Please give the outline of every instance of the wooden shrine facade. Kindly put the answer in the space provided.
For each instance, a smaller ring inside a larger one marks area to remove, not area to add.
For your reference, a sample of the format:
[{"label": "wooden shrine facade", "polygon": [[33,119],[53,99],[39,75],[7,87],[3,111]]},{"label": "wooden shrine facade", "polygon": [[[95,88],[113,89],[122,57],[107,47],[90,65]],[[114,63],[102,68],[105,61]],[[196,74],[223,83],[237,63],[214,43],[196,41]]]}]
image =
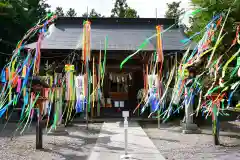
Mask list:
[{"label": "wooden shrine facade", "polygon": [[[128,110],[133,111],[137,105],[137,97],[138,91],[144,87],[143,72],[147,65],[151,65],[152,56],[156,48],[156,38],[151,39],[148,45],[141,51],[130,59],[124,66],[122,70],[120,70],[120,63],[129,55],[135,52],[144,41],[156,33],[156,26],[161,25],[163,29],[175,23],[175,21],[171,19],[139,18],[135,19],[115,18],[95,18],[91,19],[87,19],[91,22],[91,60],[89,63],[89,68],[92,73],[93,58],[96,64],[98,64],[100,52],[102,61],[104,57],[105,38],[108,37],[106,64],[106,68],[102,93],[103,92],[105,103],[101,108],[101,114],[97,115],[96,110],[89,114],[93,117],[121,117],[121,110]],[[83,74],[85,70],[81,58],[82,51],[81,42],[83,33],[82,32],[83,29],[81,25],[86,19],[82,18],[70,18],[64,17],[57,20],[55,24],[49,27],[49,33],[42,42],[41,53],[41,70],[40,74],[45,75],[44,70],[44,66],[48,61],[48,64],[52,64],[51,69],[59,73],[64,73],[64,64],[73,64],[76,70],[75,75]],[[164,63],[163,70],[164,68],[163,75],[170,71],[176,60],[180,60],[183,52],[183,44],[179,41],[185,38],[180,28],[175,27],[163,34],[162,38],[163,42]],[[35,43],[27,45],[28,48],[35,48]],[[139,116],[138,112],[137,114],[129,116]]]}]

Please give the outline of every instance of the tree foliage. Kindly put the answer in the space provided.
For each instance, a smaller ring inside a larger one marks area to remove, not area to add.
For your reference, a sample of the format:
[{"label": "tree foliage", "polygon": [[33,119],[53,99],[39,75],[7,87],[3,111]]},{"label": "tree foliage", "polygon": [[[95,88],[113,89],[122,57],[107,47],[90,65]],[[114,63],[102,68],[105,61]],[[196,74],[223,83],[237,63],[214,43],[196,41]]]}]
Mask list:
[{"label": "tree foliage", "polygon": [[[44,17],[47,13],[48,12],[50,7],[45,1],[46,0],[1,0],[0,5],[0,26],[1,30],[0,35],[0,51],[3,53],[11,54],[14,49],[17,42],[21,39],[25,32],[35,24],[39,19]],[[1,66],[4,63],[0,62]]]},{"label": "tree foliage", "polygon": [[86,12],[81,16],[83,17],[87,17],[94,18],[103,17],[101,14],[97,13],[95,9],[92,9],[89,14]]},{"label": "tree foliage", "polygon": [[56,7],[55,12],[56,15],[60,17],[63,17],[64,16],[64,12],[62,7]]},{"label": "tree foliage", "polygon": [[[233,6],[233,0],[224,0],[220,1],[214,0],[210,1],[200,0],[191,0],[192,3],[194,7],[194,9],[200,9],[205,8],[201,12],[195,15],[191,18],[191,25],[190,32],[187,34],[191,35],[202,30],[212,19],[213,17],[217,15],[221,15],[223,17],[223,21],[225,19],[227,12],[230,6],[232,5],[232,9],[229,15],[225,25],[224,30],[225,34],[227,31],[227,34],[224,39],[224,45],[229,46],[232,42],[233,39],[235,35],[236,27],[235,22],[240,22],[240,2],[239,0],[235,1],[235,3]],[[195,40],[199,40],[202,36],[203,35],[199,35],[199,36],[195,38]]]},{"label": "tree foliage", "polygon": [[180,7],[181,1],[177,2],[167,3],[168,10],[166,11],[165,16],[167,18],[176,19],[174,20],[179,21],[179,17],[184,13],[183,9],[180,9]]},{"label": "tree foliage", "polygon": [[70,8],[69,9],[66,14],[67,17],[76,17],[77,15],[76,11],[74,10],[76,9]]},{"label": "tree foliage", "polygon": [[127,18],[138,18],[139,16],[138,17],[137,12],[136,10],[129,7],[126,1],[127,0],[116,0],[114,6],[114,7],[111,12],[112,13],[111,17]]},{"label": "tree foliage", "polygon": [[[215,44],[219,34],[220,28],[221,28],[226,17],[228,11],[231,6],[232,6],[232,8],[228,17],[226,21],[226,23],[223,30],[223,34],[226,34],[222,41],[215,52],[214,57],[213,59],[217,59],[221,55],[223,55],[223,60],[228,60],[231,55],[235,53],[238,48],[236,45],[230,49],[230,47],[236,35],[236,22],[240,22],[240,2],[239,0],[235,1],[235,4],[233,4],[234,0],[224,0],[220,1],[214,0],[209,1],[203,0],[191,0],[194,9],[196,10],[200,10],[202,11],[197,14],[193,15],[191,18],[191,27],[190,27],[188,35],[191,36],[198,32],[203,31],[204,31],[204,29],[214,17],[218,15],[222,16],[222,22],[219,29],[216,31],[213,39],[213,43],[212,46]],[[196,43],[197,42],[203,37],[204,32],[197,36],[193,39]],[[207,63],[207,56],[210,54],[206,54],[205,58]],[[210,80],[206,80],[206,81],[211,82]],[[231,64],[229,65],[233,65],[235,64]],[[226,76],[224,77],[228,77],[230,76]]]}]

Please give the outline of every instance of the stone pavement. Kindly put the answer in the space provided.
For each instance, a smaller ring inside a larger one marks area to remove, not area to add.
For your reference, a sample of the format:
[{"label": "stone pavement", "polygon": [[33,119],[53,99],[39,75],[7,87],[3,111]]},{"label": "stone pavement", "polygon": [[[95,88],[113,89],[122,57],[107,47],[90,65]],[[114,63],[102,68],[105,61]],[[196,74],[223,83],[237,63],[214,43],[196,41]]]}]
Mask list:
[{"label": "stone pavement", "polygon": [[[124,155],[124,129],[123,124],[119,122],[113,123],[108,122],[110,123],[104,123],[101,130],[100,134],[95,147],[93,148],[92,152],[89,157],[88,160],[120,160],[121,155]],[[131,122],[129,125],[128,132],[128,152],[131,157],[132,160],[163,160],[165,159],[160,153],[156,147],[153,143],[148,137],[144,131],[138,124],[138,123]]]}]

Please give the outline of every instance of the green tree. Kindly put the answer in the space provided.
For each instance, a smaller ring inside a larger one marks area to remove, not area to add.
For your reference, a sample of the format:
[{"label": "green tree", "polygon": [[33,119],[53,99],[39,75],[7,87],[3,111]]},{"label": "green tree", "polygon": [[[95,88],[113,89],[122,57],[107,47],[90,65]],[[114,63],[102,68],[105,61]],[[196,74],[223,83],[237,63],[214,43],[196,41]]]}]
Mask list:
[{"label": "green tree", "polygon": [[[197,14],[192,17],[191,18],[191,25],[190,32],[187,34],[191,35],[202,30],[208,23],[212,20],[213,16],[220,15],[222,15],[224,20],[226,16],[228,10],[231,5],[232,5],[232,9],[229,15],[224,28],[224,33],[228,32],[223,41],[225,43],[223,43],[227,48],[232,42],[233,38],[235,35],[236,27],[235,22],[240,22],[240,15],[239,17],[240,11],[240,2],[239,0],[235,1],[235,3],[233,6],[233,0],[224,0],[220,1],[214,0],[210,1],[200,0],[191,0],[192,3],[194,7],[194,9],[199,9],[206,8]],[[202,34],[195,38],[195,40],[199,40],[202,36]]]},{"label": "green tree", "polygon": [[76,11],[74,10],[76,9],[70,8],[69,9],[66,14],[67,17],[76,17],[77,15]]},{"label": "green tree", "polygon": [[[0,37],[0,52],[11,54],[14,49],[15,49],[16,45],[17,42],[22,38],[26,31],[34,25],[38,20],[38,19],[42,18],[46,15],[48,11],[50,6],[43,0],[2,0],[0,3],[0,14],[1,12],[0,19],[0,30],[1,28]],[[3,65],[5,63],[0,62],[0,65]]]},{"label": "green tree", "polygon": [[139,18],[138,14],[137,16],[137,11],[136,10],[129,7],[128,6],[125,12],[125,18]]},{"label": "green tree", "polygon": [[126,1],[127,0],[116,0],[114,6],[114,7],[111,12],[112,13],[111,17],[127,18],[139,18],[138,14],[137,16],[137,11],[129,7]]},{"label": "green tree", "polygon": [[89,14],[86,12],[81,16],[83,17],[87,17],[94,18],[103,17],[101,14],[97,13],[95,9],[92,9]]},{"label": "green tree", "polygon": [[[222,22],[220,26],[221,28],[224,20],[225,20],[229,7],[232,7],[223,30],[223,34],[222,35],[226,33],[226,34],[222,41],[215,52],[213,59],[217,59],[220,55],[223,55],[223,60],[227,60],[231,55],[235,53],[238,48],[237,46],[232,48],[229,50],[230,46],[231,46],[236,33],[236,22],[240,22],[240,2],[239,0],[235,1],[235,4],[233,4],[234,0],[224,0],[220,1],[214,0],[209,1],[203,0],[191,0],[192,3],[195,10],[201,10],[201,12],[194,14],[191,18],[191,25],[190,30],[188,33],[189,37],[196,33],[202,31],[207,24],[217,15],[222,16]],[[216,40],[218,37],[220,28],[215,33],[215,34],[212,46],[216,44]],[[203,37],[204,32],[197,36],[192,39],[197,42]],[[207,54],[201,58],[206,60],[205,63],[207,62],[207,59],[210,54]],[[210,82],[212,85],[211,80],[207,79],[206,81]],[[200,66],[204,68],[204,65]],[[224,76],[228,78],[230,76]],[[227,54],[223,54],[227,52],[228,50]]]},{"label": "green tree", "polygon": [[64,12],[62,7],[56,7],[55,12],[56,15],[60,17],[63,17],[64,16]]},{"label": "green tree", "polygon": [[29,19],[30,15],[32,17],[31,20],[32,21],[34,22],[37,21],[47,15],[48,12],[50,12],[50,5],[46,3],[46,0],[24,0],[27,2],[25,2],[27,6],[28,7],[24,9],[28,12]]},{"label": "green tree", "polygon": [[8,13],[10,8],[13,7],[7,2],[0,2],[0,15],[3,16],[10,14]]},{"label": "green tree", "polygon": [[177,2],[167,3],[168,10],[166,11],[165,16],[167,18],[176,19],[174,20],[179,21],[180,16],[184,13],[183,9],[180,9],[180,7],[181,1]]}]

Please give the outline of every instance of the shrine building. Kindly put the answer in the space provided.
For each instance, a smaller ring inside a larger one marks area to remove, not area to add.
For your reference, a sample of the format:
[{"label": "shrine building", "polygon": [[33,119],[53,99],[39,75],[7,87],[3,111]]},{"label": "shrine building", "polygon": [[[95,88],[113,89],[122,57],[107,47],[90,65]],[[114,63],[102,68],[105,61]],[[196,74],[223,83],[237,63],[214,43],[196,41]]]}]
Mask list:
[{"label": "shrine building", "polygon": [[[139,99],[137,95],[140,90],[144,88],[144,77],[146,65],[151,65],[150,59],[156,51],[156,38],[152,38],[147,46],[137,54],[130,59],[124,66],[122,70],[120,70],[120,64],[128,55],[133,54],[146,39],[156,34],[156,26],[162,26],[162,30],[166,29],[175,23],[175,20],[162,18],[87,18],[91,23],[91,40],[90,45],[91,53],[91,57],[89,65],[91,71],[92,69],[93,58],[98,63],[100,53],[101,51],[101,58],[103,59],[105,47],[105,39],[108,38],[106,60],[106,68],[102,92],[104,96],[105,105],[101,106],[101,110],[100,114],[90,113],[91,118],[106,117],[121,117],[121,110],[130,110],[130,117],[140,117],[139,112],[135,114],[132,113],[138,103]],[[59,17],[49,28],[49,30],[42,42],[41,47],[41,70],[40,74],[45,75],[44,70],[45,64],[52,64],[52,66],[56,72],[64,72],[64,65],[67,64],[72,63],[75,67],[76,74],[81,74],[83,70],[84,66],[81,60],[82,50],[83,22],[87,20],[86,18],[78,17]],[[163,76],[167,77],[176,60],[180,60],[186,49],[181,40],[186,39],[182,27],[175,26],[162,34],[162,42],[164,58],[163,71]],[[31,43],[26,47],[32,49],[36,48],[36,43]],[[146,117],[148,113],[141,116]]]}]

